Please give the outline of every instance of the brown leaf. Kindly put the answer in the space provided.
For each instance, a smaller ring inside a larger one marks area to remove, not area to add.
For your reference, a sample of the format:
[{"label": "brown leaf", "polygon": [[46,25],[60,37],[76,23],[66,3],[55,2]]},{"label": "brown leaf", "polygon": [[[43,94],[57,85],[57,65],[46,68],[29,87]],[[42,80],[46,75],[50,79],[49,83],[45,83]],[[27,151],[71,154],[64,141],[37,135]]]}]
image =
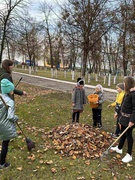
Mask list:
[{"label": "brown leaf", "polygon": [[51,168],[52,173],[56,173],[58,171],[54,168]]},{"label": "brown leaf", "polygon": [[20,171],[24,170],[23,169],[22,167],[17,167],[16,169]]},{"label": "brown leaf", "polygon": [[48,161],[45,163],[49,165],[53,164],[53,161],[52,160]]}]

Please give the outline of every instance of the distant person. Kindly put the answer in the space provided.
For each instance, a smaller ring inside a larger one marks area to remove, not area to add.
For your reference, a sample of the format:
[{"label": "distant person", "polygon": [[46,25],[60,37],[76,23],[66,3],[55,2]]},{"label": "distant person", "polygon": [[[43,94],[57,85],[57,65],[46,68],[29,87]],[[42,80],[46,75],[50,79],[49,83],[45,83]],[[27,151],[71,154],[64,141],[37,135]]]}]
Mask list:
[{"label": "distant person", "polygon": [[124,87],[125,93],[122,104],[121,105],[121,115],[119,120],[121,125],[121,134],[128,126],[130,127],[126,132],[120,139],[118,146],[114,147],[113,147],[110,149],[120,154],[122,154],[123,150],[122,148],[123,148],[126,138],[127,140],[127,153],[123,159],[122,158],[122,162],[126,163],[130,163],[128,162],[132,161],[132,156],[133,142],[133,138],[132,133],[133,129],[135,126],[135,91],[129,91],[135,86],[135,82],[133,78],[129,76],[124,78]]},{"label": "distant person", "polygon": [[96,84],[95,90],[93,94],[97,94],[98,96],[98,100],[93,104],[97,104],[97,107],[93,108],[92,109],[93,123],[93,127],[98,127],[96,128],[101,129],[102,127],[102,105],[104,101],[103,89],[102,85],[98,84],[97,86]]},{"label": "distant person", "polygon": [[2,147],[0,155],[0,169],[6,168],[10,166],[10,163],[6,162],[6,157],[8,152],[8,148],[10,140],[11,139],[17,136],[16,129],[16,123],[14,123],[18,120],[18,116],[16,115],[15,114],[15,109],[14,100],[11,99],[9,95],[13,96],[12,95],[14,90],[14,85],[10,81],[6,79],[2,79],[1,82],[1,90],[2,94],[0,94],[0,95],[5,102],[8,107],[8,110],[6,107],[4,103],[0,99],[0,141],[2,141]]},{"label": "distant person", "polygon": [[[2,68],[0,68],[0,81],[3,79],[7,79],[11,82],[13,83],[12,74],[13,65],[13,61],[6,59],[2,62]],[[12,99],[14,99],[14,94],[21,95],[19,96],[23,95],[27,95],[28,94],[24,91],[19,90],[15,88],[14,91],[14,93],[12,95]]]},{"label": "distant person", "polygon": [[77,84],[74,88],[72,94],[72,111],[73,109],[72,116],[72,120],[73,124],[75,122],[79,123],[80,113],[83,112],[84,106],[85,103],[86,105],[86,96],[84,86],[84,80],[80,78],[77,79]]},{"label": "distant person", "polygon": [[115,132],[112,136],[112,137],[117,138],[120,134],[120,126],[119,122],[120,114],[121,104],[125,93],[124,88],[124,83],[120,83],[116,85],[117,93],[118,91],[116,98],[115,102],[114,102],[107,106],[108,108],[113,107],[115,107],[115,110],[114,119],[116,119],[116,128]]}]

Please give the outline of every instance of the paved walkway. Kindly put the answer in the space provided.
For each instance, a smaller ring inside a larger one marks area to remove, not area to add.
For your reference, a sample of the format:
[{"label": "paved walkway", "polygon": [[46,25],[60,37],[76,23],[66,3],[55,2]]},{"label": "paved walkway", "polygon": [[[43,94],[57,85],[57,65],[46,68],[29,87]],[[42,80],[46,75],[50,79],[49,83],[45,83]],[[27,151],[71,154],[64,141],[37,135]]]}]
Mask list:
[{"label": "paved walkway", "polygon": [[[71,93],[73,88],[76,84],[76,83],[65,81],[56,79],[48,78],[34,75],[24,74],[26,73],[13,72],[13,79],[17,81],[22,77],[22,82],[29,84],[31,84],[37,86],[43,87],[45,88],[52,89],[60,91],[67,92]],[[104,92],[105,100],[112,101],[114,101],[116,96],[117,91],[113,89],[105,88],[104,87]],[[86,95],[93,93],[93,92],[95,88],[95,86],[85,84],[87,85],[85,85]]]}]

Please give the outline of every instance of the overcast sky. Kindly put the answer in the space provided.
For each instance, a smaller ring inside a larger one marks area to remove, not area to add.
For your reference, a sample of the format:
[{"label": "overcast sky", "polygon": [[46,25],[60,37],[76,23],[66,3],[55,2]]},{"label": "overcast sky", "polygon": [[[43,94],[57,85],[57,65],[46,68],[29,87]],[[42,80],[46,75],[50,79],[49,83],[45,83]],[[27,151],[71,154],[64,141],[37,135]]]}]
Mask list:
[{"label": "overcast sky", "polygon": [[[39,18],[40,20],[41,14],[39,13],[39,9],[40,3],[44,2],[44,1],[50,5],[53,5],[51,6],[55,7],[55,11],[56,15],[58,12],[56,8],[57,4],[58,1],[58,4],[62,4],[66,2],[66,0],[32,0],[31,3],[29,11],[30,9],[30,13],[32,17],[36,17],[38,19]],[[53,16],[52,14],[53,18],[56,17],[54,13]]]},{"label": "overcast sky", "polygon": [[[58,4],[62,4],[66,2],[68,0],[28,0],[30,1],[29,12],[32,17],[38,19],[36,20],[41,19],[41,12],[40,14],[39,9],[40,3],[45,2],[48,4],[49,4],[55,7],[55,13],[58,14],[59,12],[57,8],[56,9],[57,5]],[[2,10],[5,4],[5,2],[8,2],[9,0],[0,0],[0,10]],[[53,14],[52,17],[53,19],[56,18],[55,14]],[[12,2],[19,1],[17,0],[11,0]]]}]

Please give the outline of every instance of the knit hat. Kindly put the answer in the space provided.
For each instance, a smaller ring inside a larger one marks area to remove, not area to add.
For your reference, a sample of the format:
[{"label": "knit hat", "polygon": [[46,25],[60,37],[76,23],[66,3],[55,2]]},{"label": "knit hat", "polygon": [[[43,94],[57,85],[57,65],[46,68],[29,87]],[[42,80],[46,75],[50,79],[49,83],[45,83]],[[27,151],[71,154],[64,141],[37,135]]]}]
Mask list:
[{"label": "knit hat", "polygon": [[14,84],[12,83],[7,79],[2,79],[1,82],[1,90],[2,94],[7,94],[11,92],[15,89]]},{"label": "knit hat", "polygon": [[77,85],[84,85],[84,81],[85,80],[81,79],[77,82]]},{"label": "knit hat", "polygon": [[77,82],[78,82],[82,79],[80,78],[81,77],[77,78]]},{"label": "knit hat", "polygon": [[124,90],[124,84],[123,83],[119,83],[115,86],[118,87],[123,90]]},{"label": "knit hat", "polygon": [[101,92],[103,92],[103,88],[102,85],[99,84],[95,86],[97,87],[94,87],[100,89]]}]

